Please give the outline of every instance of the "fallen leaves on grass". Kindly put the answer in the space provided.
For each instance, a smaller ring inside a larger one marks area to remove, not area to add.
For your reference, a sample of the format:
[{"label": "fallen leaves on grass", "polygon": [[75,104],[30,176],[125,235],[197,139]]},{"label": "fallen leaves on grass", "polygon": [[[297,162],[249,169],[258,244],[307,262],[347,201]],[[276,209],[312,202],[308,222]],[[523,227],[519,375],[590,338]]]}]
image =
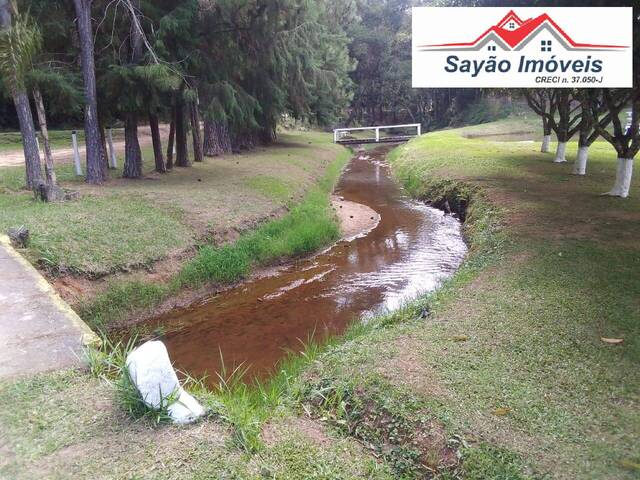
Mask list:
[{"label": "fallen leaves on grass", "polygon": [[493,412],[494,415],[500,416],[504,416],[508,415],[511,411],[511,409],[510,408],[502,407],[498,407],[500,408],[496,408]]},{"label": "fallen leaves on grass", "polygon": [[452,340],[456,342],[464,342],[469,340],[469,337],[466,335],[456,335],[452,337]]},{"label": "fallen leaves on grass", "polygon": [[620,461],[620,466],[625,469],[631,471],[640,471],[640,463],[628,459],[624,459]]}]

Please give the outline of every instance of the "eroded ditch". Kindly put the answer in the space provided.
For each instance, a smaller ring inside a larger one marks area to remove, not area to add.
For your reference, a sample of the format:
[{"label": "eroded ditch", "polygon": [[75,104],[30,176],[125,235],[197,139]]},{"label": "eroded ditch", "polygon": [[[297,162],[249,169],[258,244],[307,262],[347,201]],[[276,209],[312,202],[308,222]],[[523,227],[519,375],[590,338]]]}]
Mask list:
[{"label": "eroded ditch", "polygon": [[342,333],[351,322],[383,310],[396,308],[405,300],[434,289],[445,278],[453,274],[462,261],[467,249],[463,239],[460,222],[453,217],[409,198],[392,178],[385,158],[389,146],[356,155],[345,169],[335,191],[346,200],[366,205],[376,211],[381,218],[377,226],[366,235],[350,241],[342,241],[321,253],[277,270],[272,275],[247,282],[235,288],[205,298],[188,307],[176,309],[145,323],[148,328],[167,332],[162,337],[177,368],[196,377],[207,375],[211,383],[215,383],[223,361],[228,371],[241,364],[247,367],[249,376],[265,377],[289,350],[300,350],[301,341],[318,340]]}]

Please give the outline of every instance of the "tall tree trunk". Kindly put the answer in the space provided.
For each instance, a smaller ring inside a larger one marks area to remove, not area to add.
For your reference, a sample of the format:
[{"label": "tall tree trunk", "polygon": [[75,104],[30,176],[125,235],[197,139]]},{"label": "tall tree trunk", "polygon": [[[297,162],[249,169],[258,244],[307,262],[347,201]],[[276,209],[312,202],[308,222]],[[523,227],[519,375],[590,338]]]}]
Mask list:
[{"label": "tall tree trunk", "polygon": [[109,170],[109,159],[107,147],[106,132],[104,126],[100,120],[99,123],[100,138],[102,146],[102,153],[105,169]]},{"label": "tall tree trunk", "polygon": [[542,117],[543,129],[543,139],[541,147],[541,153],[548,153],[550,148],[551,136],[551,127],[547,118],[544,116]]},{"label": "tall tree trunk", "polygon": [[91,10],[92,0],[74,0],[75,9],[77,17],[77,24],[80,46],[80,54],[85,94],[85,110],[84,114],[86,150],[86,162],[87,166],[86,181],[93,184],[102,184],[107,178],[107,170],[103,159],[105,157],[99,129],[94,58],[94,47],[91,20]]},{"label": "tall tree trunk", "polygon": [[204,123],[204,130],[203,151],[204,155],[211,157],[221,155],[223,154],[223,149],[220,136],[219,135],[220,131],[218,122],[205,118]]},{"label": "tall tree trunk", "polygon": [[155,170],[160,173],[165,173],[167,169],[163,155],[161,139],[160,135],[158,118],[155,113],[149,112],[149,123],[151,132],[155,163]]},{"label": "tall tree trunk", "polygon": [[[136,111],[132,111],[125,113],[125,162],[123,174],[124,178],[142,178],[142,155],[139,143],[138,134],[138,116]],[[141,32],[137,27],[137,20],[138,12],[131,9],[131,37],[129,47],[130,64],[135,65],[139,64],[142,57],[143,49],[143,41]]]},{"label": "tall tree trunk", "polygon": [[590,135],[593,130],[591,116],[587,111],[590,107],[587,101],[582,101],[582,118],[580,126],[577,157],[573,167],[572,173],[576,175],[585,175],[588,158],[588,155],[590,143]]},{"label": "tall tree trunk", "polygon": [[136,179],[142,177],[142,159],[140,147],[138,140],[137,123],[137,115],[133,112],[129,112],[125,114],[125,159],[123,173],[123,177]]},{"label": "tall tree trunk", "polygon": [[167,151],[167,169],[169,170],[173,169],[174,163],[174,152],[175,130],[175,124],[176,126],[175,120],[176,116],[175,107],[172,107],[171,112],[170,126],[168,142]]},{"label": "tall tree trunk", "polygon": [[277,139],[276,125],[268,125],[262,129],[256,134],[254,134],[253,139],[254,146],[260,142],[264,144],[270,144],[276,141]]},{"label": "tall tree trunk", "polygon": [[43,99],[39,89],[35,88],[32,92],[36,109],[40,130],[43,140],[43,146],[45,161],[45,172],[46,182],[48,186],[52,187],[56,185],[56,176],[54,170],[53,159],[49,141],[49,139],[45,109]]},{"label": "tall tree trunk", "polygon": [[231,135],[230,137],[229,127],[227,124],[219,123],[218,126],[218,135],[220,139],[222,150],[224,154],[231,154],[232,152]]},{"label": "tall tree trunk", "polygon": [[175,129],[176,153],[176,166],[183,167],[189,167],[190,163],[188,155],[187,136],[187,131],[185,121],[184,107],[181,98],[176,103],[176,116],[175,121],[176,125]]},{"label": "tall tree trunk", "polygon": [[630,189],[633,170],[634,157],[628,158],[618,157],[615,181],[614,186],[610,191],[605,193],[604,195],[617,196],[624,198],[628,197]]},{"label": "tall tree trunk", "polygon": [[26,187],[32,190],[38,187],[42,182],[42,175],[39,151],[36,139],[36,132],[34,126],[32,115],[27,94],[23,91],[18,91],[13,94],[14,104],[17,112],[22,138],[26,170]]},{"label": "tall tree trunk", "polygon": [[192,137],[194,156],[194,162],[203,162],[204,158],[203,151],[203,145],[201,137],[200,128],[200,122],[197,101],[195,101],[190,104],[190,117],[192,133]]},{"label": "tall tree trunk", "polygon": [[573,167],[572,173],[575,175],[586,175],[586,168],[588,159],[589,147],[588,145],[583,145],[579,144],[577,156],[576,160]]}]

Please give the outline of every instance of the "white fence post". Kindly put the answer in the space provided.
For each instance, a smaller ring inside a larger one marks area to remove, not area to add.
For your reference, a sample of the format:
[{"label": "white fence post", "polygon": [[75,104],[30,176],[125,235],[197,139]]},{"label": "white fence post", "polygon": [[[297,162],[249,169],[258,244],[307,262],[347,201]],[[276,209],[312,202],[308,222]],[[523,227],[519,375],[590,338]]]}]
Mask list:
[{"label": "white fence post", "polygon": [[421,134],[421,124],[417,124],[417,135],[420,136]]},{"label": "white fence post", "polygon": [[379,128],[376,128],[375,130],[376,142],[379,142],[380,138],[379,132]]},{"label": "white fence post", "polygon": [[110,159],[110,166],[113,170],[117,168],[117,159],[114,148],[112,136],[112,128],[108,128],[108,143]]},{"label": "white fence post", "polygon": [[333,134],[334,143],[337,143],[337,131],[338,130],[334,129]]},{"label": "white fence post", "polygon": [[77,139],[77,135],[75,129],[72,132],[72,138],[73,152],[74,158],[75,172],[78,177],[83,175],[78,148]]}]

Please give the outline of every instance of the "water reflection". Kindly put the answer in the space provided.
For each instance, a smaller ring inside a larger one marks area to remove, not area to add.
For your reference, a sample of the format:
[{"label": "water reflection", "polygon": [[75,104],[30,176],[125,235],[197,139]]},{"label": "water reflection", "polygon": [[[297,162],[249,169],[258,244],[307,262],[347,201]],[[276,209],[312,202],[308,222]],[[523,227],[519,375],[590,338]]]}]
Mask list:
[{"label": "water reflection", "polygon": [[439,211],[408,199],[391,178],[388,166],[382,161],[386,148],[382,147],[365,156],[355,157],[345,171],[337,187],[337,193],[346,199],[370,206],[382,216],[379,225],[366,236],[347,243],[343,242],[312,258],[297,263],[279,272],[274,276],[260,279],[208,298],[191,307],[172,311],[153,322],[163,324],[179,323],[185,326],[181,330],[167,334],[165,339],[172,358],[178,368],[196,376],[207,373],[212,377],[221,368],[220,351],[228,367],[245,362],[253,375],[265,375],[284,354],[286,349],[296,349],[315,332],[316,336],[341,333],[352,320],[380,310],[396,308],[407,298],[433,289],[459,266],[466,252],[459,222]]}]

